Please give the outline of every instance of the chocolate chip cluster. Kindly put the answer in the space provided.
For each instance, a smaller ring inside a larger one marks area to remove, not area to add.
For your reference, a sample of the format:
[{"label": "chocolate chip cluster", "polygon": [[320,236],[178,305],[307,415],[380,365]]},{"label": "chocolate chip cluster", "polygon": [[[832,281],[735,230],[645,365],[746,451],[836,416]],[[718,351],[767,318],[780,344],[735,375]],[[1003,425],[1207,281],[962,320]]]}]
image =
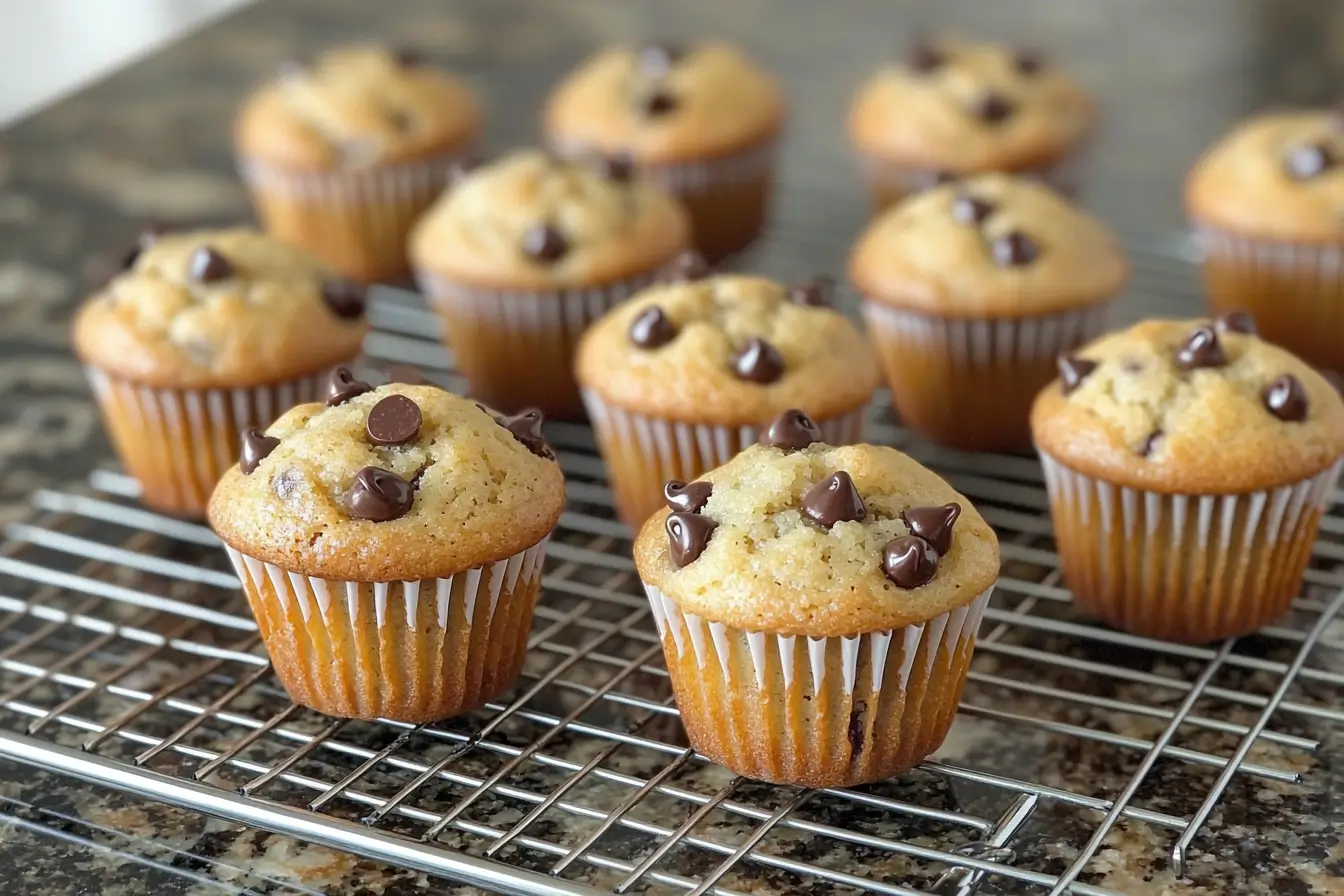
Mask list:
[{"label": "chocolate chip cluster", "polygon": [[[986,88],[975,95],[967,105],[966,110],[969,115],[991,126],[1001,125],[1016,113],[1017,105],[1011,98],[991,88]],[[913,45],[906,59],[907,66],[913,71],[923,76],[932,76],[952,66],[956,62],[953,53],[927,40],[921,40]],[[1045,61],[1039,53],[1028,50],[1019,50],[1012,55],[1012,68],[1015,74],[1024,80],[1037,77],[1045,67]]]},{"label": "chocolate chip cluster", "polygon": [[[1041,247],[1027,234],[1018,230],[1013,230],[990,241],[988,248],[989,255],[999,267],[1022,267],[1032,263],[1041,255]],[[998,209],[997,205],[991,201],[963,192],[954,197],[951,209],[952,216],[959,223],[982,230],[983,226]]]}]

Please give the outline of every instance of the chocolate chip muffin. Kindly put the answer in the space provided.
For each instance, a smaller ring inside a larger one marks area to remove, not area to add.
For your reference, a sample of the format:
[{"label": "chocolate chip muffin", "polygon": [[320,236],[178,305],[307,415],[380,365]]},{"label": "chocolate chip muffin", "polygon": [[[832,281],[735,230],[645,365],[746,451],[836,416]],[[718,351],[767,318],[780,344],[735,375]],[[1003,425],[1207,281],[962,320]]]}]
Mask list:
[{"label": "chocolate chip muffin", "polygon": [[538,151],[519,151],[473,171],[431,208],[412,233],[411,253],[423,291],[444,322],[444,337],[475,394],[495,408],[513,411],[535,405],[550,416],[581,418],[582,408],[572,374],[574,345],[593,320],[644,286],[689,248],[689,224],[681,205],[653,184],[637,177],[625,161],[597,156],[571,162]]},{"label": "chocolate chip muffin", "polygon": [[266,229],[312,252],[335,269],[364,281],[397,281],[407,275],[406,238],[415,220],[447,185],[454,163],[470,155],[481,128],[481,112],[471,92],[456,78],[428,63],[415,51],[371,45],[337,47],[315,58],[289,60],[247,99],[234,122],[234,141],[240,170]]},{"label": "chocolate chip muffin", "polygon": [[329,715],[417,723],[447,717],[479,706],[510,687],[521,669],[542,574],[546,544],[565,503],[563,476],[541,434],[539,413],[496,418],[472,402],[432,386],[395,383],[375,388],[342,369],[333,375],[326,401],[296,406],[264,431],[249,430],[239,464],[225,474],[210,501],[209,522],[224,542],[243,585],[278,677],[294,701]]},{"label": "chocolate chip muffin", "polygon": [[199,516],[217,480],[236,458],[240,434],[249,427],[264,426],[295,404],[317,398],[332,368],[356,359],[366,330],[363,286],[331,274],[302,250],[248,229],[143,234],[124,259],[124,268],[78,310],[73,321],[73,349],[85,366],[108,431],[125,467],[142,483],[142,501],[174,515]]},{"label": "chocolate chip muffin", "polygon": [[729,275],[695,278],[691,272],[677,281],[652,287],[600,320],[581,342],[575,368],[600,449],[606,462],[620,517],[631,526],[638,526],[659,506],[662,484],[669,479],[692,480],[755,442],[763,426],[788,407],[801,408],[817,420],[826,439],[837,445],[861,440],[866,407],[880,379],[877,362],[863,335],[844,315],[829,306],[830,282],[823,279],[791,287],[760,277]]},{"label": "chocolate chip muffin", "polygon": [[1081,607],[1109,623],[1136,634],[1195,644],[1247,633],[1285,613],[1300,586],[1322,514],[1338,476],[1344,447],[1344,402],[1329,382],[1293,355],[1256,337],[1249,316],[1235,313],[1209,321],[1149,321],[1104,338],[1060,360],[1060,378],[1041,393],[1032,412],[1032,429],[1044,462],[1059,553],[1067,581]]},{"label": "chocolate chip muffin", "polygon": [[761,443],[690,484],[668,483],[667,507],[647,520],[635,544],[635,559],[657,621],[681,717],[695,749],[739,774],[775,782],[820,787],[856,784],[897,775],[937,749],[948,731],[964,684],[979,623],[1000,567],[997,537],[971,504],[941,479],[895,449],[863,444],[839,448],[816,441],[816,424],[794,408],[772,423]]},{"label": "chocolate chip muffin", "polygon": [[990,171],[1003,171],[1038,177],[1067,192],[1077,185],[1081,154],[1096,125],[1097,113],[1092,97],[1071,77],[1039,52],[965,40],[953,34],[916,42],[905,58],[880,69],[859,91],[849,112],[849,136],[864,168],[876,210],[942,181]]},{"label": "chocolate chip muffin", "polygon": [[1036,393],[1054,377],[1054,358],[1103,332],[1108,306],[1125,283],[1128,268],[1119,245],[1105,226],[1038,182],[1000,174],[988,174],[945,185],[906,200],[879,216],[860,237],[850,257],[850,276],[864,297],[862,311],[885,369],[896,408],[905,423],[942,444],[966,450],[1024,450],[1030,447],[1029,411]]},{"label": "chocolate chip muffin", "polygon": [[1317,367],[1344,373],[1344,217],[1344,110],[1278,111],[1246,121],[1207,152],[1190,174],[1186,186],[1186,210],[1204,254],[1203,269],[1207,300],[1214,314],[1240,309],[1251,313],[1266,340],[1282,345]]},{"label": "chocolate chip muffin", "polygon": [[544,128],[549,145],[567,155],[592,152],[625,155],[649,177],[682,200],[691,213],[696,246],[712,263],[748,246],[762,230],[768,216],[776,144],[785,120],[783,97],[774,79],[734,47],[720,42],[707,41],[688,45],[650,44],[612,47],[584,62],[553,91],[544,113]]}]

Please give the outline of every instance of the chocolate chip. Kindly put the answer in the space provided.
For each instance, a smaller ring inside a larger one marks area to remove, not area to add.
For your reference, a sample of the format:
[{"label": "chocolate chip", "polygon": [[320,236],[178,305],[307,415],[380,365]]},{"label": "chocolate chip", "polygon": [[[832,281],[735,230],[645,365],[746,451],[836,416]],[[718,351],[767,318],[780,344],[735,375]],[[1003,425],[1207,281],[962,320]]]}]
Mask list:
[{"label": "chocolate chip", "polygon": [[910,68],[917,72],[924,73],[932,72],[942,66],[947,60],[946,54],[936,46],[926,41],[920,41],[912,46],[908,55],[907,62]]},{"label": "chocolate chip", "polygon": [[1019,74],[1033,76],[1039,73],[1044,66],[1044,60],[1040,53],[1033,50],[1024,49],[1017,52],[1014,56],[1013,62],[1014,68]]},{"label": "chocolate chip", "polygon": [[234,267],[230,261],[215,249],[209,246],[200,246],[194,250],[189,260],[188,269],[188,276],[193,280],[203,283],[209,283],[232,278],[235,273]]},{"label": "chocolate chip", "polygon": [[904,535],[891,540],[883,547],[882,568],[886,577],[899,588],[910,590],[926,585],[936,574],[938,566],[938,555],[929,543],[914,535]]},{"label": "chocolate chip", "polygon": [[738,378],[763,385],[775,382],[784,374],[785,364],[783,357],[772,345],[760,338],[752,338],[743,349],[733,357],[733,368]]},{"label": "chocolate chip", "polygon": [[529,257],[539,262],[550,263],[557,261],[568,253],[570,246],[563,234],[556,228],[545,222],[533,226],[524,233],[522,241],[522,250]]},{"label": "chocolate chip", "polygon": [[663,492],[664,501],[668,508],[674,512],[697,513],[703,509],[712,494],[712,484],[704,481],[699,481],[688,483],[677,480],[671,480],[665,484]]},{"label": "chocolate chip", "polygon": [[675,512],[668,515],[665,522],[665,528],[669,541],[669,554],[672,564],[677,568],[682,568],[694,561],[703,553],[715,528],[719,524],[705,516],[697,513]]},{"label": "chocolate chip", "polygon": [[414,48],[402,46],[392,48],[389,52],[393,61],[398,67],[409,68],[420,66],[424,63],[424,58],[422,53],[418,50]]},{"label": "chocolate chip", "polygon": [[506,429],[525,447],[534,454],[549,460],[554,460],[556,456],[542,435],[543,414],[537,408],[528,408],[514,415],[507,415],[496,418],[498,423]]},{"label": "chocolate chip", "polygon": [[619,183],[626,183],[632,180],[635,172],[635,165],[632,157],[626,152],[598,155],[594,166],[601,177]]},{"label": "chocolate chip", "polygon": [[698,252],[694,250],[684,250],[659,274],[659,279],[675,281],[692,281],[706,278],[710,273],[710,268],[704,257]]},{"label": "chocolate chip", "polygon": [[400,518],[410,511],[414,498],[414,491],[409,483],[393,472],[375,467],[365,467],[357,473],[354,482],[346,496],[346,507],[351,518],[375,522],[384,522]]},{"label": "chocolate chip", "polygon": [[961,514],[961,506],[955,502],[939,506],[908,507],[900,516],[913,534],[925,540],[940,555],[945,555],[951,547],[954,524]]},{"label": "chocolate chip", "polygon": [[380,445],[402,445],[416,438],[419,433],[423,420],[421,410],[414,400],[405,395],[393,394],[381,399],[370,409],[365,426],[367,437],[374,443]]},{"label": "chocolate chip", "polygon": [[1065,355],[1060,355],[1057,359],[1057,366],[1062,384],[1062,389],[1064,396],[1070,394],[1081,384],[1083,380],[1098,368],[1098,363],[1081,357]]},{"label": "chocolate chip", "polygon": [[1155,448],[1158,441],[1164,436],[1164,432],[1160,428],[1155,430],[1145,437],[1136,447],[1136,452],[1138,456],[1145,458],[1149,457]]},{"label": "chocolate chip", "polygon": [[334,314],[343,319],[353,319],[361,317],[365,311],[367,303],[367,287],[352,279],[341,277],[330,277],[323,281],[321,287],[321,298]]},{"label": "chocolate chip", "polygon": [[120,270],[130,270],[146,250],[152,246],[159,236],[158,230],[150,227],[141,232],[137,238],[136,244],[127,250],[120,259]]},{"label": "chocolate chip", "polygon": [[639,51],[638,60],[640,69],[647,77],[658,78],[668,75],[684,55],[684,51],[678,46],[667,43],[655,42],[644,45]]},{"label": "chocolate chip", "polygon": [[1199,326],[1191,333],[1177,350],[1176,361],[1179,368],[1186,370],[1221,367],[1229,362],[1214,329],[1210,326]]},{"label": "chocolate chip", "polygon": [[960,194],[955,198],[951,208],[952,217],[958,222],[970,226],[977,226],[984,222],[996,209],[995,203],[967,194]]},{"label": "chocolate chip", "polygon": [[1278,419],[1287,422],[1300,422],[1306,419],[1308,412],[1308,403],[1306,391],[1301,381],[1288,373],[1279,377],[1262,392],[1262,399],[1268,411]]},{"label": "chocolate chip", "polygon": [[1295,180],[1308,180],[1319,176],[1335,165],[1336,160],[1330,146],[1324,143],[1315,143],[1295,147],[1284,157],[1284,168],[1289,177]]},{"label": "chocolate chip", "polygon": [[808,282],[792,286],[789,290],[789,297],[792,302],[799,305],[815,307],[831,307],[834,303],[834,298],[836,283],[833,278],[823,275],[818,275]]},{"label": "chocolate chip", "polygon": [[419,386],[424,385],[434,385],[419,369],[411,365],[396,363],[389,365],[387,371],[387,382]]},{"label": "chocolate chip", "polygon": [[787,409],[772,421],[759,438],[760,444],[789,451],[805,449],[812,444],[823,441],[823,436],[817,424],[800,409]]},{"label": "chocolate chip", "polygon": [[831,474],[805,490],[801,497],[801,508],[804,514],[820,525],[829,529],[838,522],[863,520],[868,513],[849,472],[839,471]]},{"label": "chocolate chip", "polygon": [[1036,243],[1024,233],[1015,230],[994,240],[990,248],[991,254],[995,262],[1001,267],[1012,267],[1029,265],[1039,257],[1040,251]]},{"label": "chocolate chip", "polygon": [[260,462],[275,450],[280,444],[280,439],[265,435],[260,429],[250,428],[243,432],[241,440],[241,450],[239,464],[240,470],[245,474],[250,474],[255,471]]},{"label": "chocolate chip", "polygon": [[1214,319],[1214,325],[1217,330],[1225,332],[1234,332],[1251,335],[1257,335],[1257,329],[1253,316],[1246,311],[1236,310],[1220,316]]},{"label": "chocolate chip", "polygon": [[859,700],[854,703],[850,714],[847,732],[847,736],[851,749],[851,762],[862,753],[865,735],[863,716],[866,711],[866,702]]},{"label": "chocolate chip", "polygon": [[677,327],[659,306],[654,305],[647,308],[636,316],[628,331],[631,342],[642,348],[649,349],[657,348],[667,344],[674,340],[678,334]]},{"label": "chocolate chip", "polygon": [[327,405],[332,407],[340,405],[353,398],[371,391],[375,388],[369,383],[355,379],[351,371],[345,367],[339,367],[332,371],[329,381]]},{"label": "chocolate chip", "polygon": [[973,102],[970,108],[971,114],[982,121],[991,124],[999,124],[1011,116],[1015,110],[1013,102],[999,93],[990,91],[983,94]]},{"label": "chocolate chip", "polygon": [[411,130],[415,122],[415,120],[409,112],[401,109],[387,109],[386,114],[387,120],[389,124],[394,130],[404,133]]},{"label": "chocolate chip", "polygon": [[640,97],[639,108],[646,115],[652,117],[659,117],[670,113],[678,107],[681,101],[675,95],[661,86],[655,86]]}]

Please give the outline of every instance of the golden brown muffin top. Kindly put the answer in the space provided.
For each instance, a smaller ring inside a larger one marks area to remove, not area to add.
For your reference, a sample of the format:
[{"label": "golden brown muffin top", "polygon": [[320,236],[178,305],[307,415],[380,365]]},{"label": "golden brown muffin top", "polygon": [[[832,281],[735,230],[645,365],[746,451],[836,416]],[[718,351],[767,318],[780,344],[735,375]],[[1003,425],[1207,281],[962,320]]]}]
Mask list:
[{"label": "golden brown muffin top", "polygon": [[126,268],[76,311],[73,333],[73,348],[82,361],[137,383],[164,388],[214,388],[269,384],[321,371],[357,356],[368,326],[364,318],[364,287],[330,274],[301,249],[247,228],[141,236],[140,247],[128,257]]},{"label": "golden brown muffin top", "polygon": [[1295,483],[1327,469],[1344,454],[1344,402],[1331,384],[1302,360],[1252,334],[1253,325],[1244,313],[1211,320],[1151,320],[1103,337],[1061,361],[1061,376],[1038,396],[1030,419],[1037,448],[1071,468],[1117,485],[1171,494],[1215,494],[1246,493]]},{"label": "golden brown muffin top", "polygon": [[295,407],[245,445],[242,461],[227,472],[211,497],[208,514],[211,525],[227,544],[244,554],[305,574],[338,580],[375,582],[444,577],[510,557],[541,541],[555,527],[565,502],[563,475],[539,432],[539,414],[496,419],[475,403],[433,386],[393,383],[376,388],[347,378],[334,378],[332,399]]},{"label": "golden brown muffin top", "polygon": [[234,121],[235,144],[240,154],[276,167],[300,171],[367,168],[376,165],[427,158],[465,147],[481,128],[481,111],[472,93],[460,80],[422,61],[414,52],[364,44],[336,47],[309,61],[285,63],[277,76],[251,93]]},{"label": "golden brown muffin top", "polygon": [[723,42],[709,41],[678,47],[668,45],[618,46],[602,51],[584,62],[553,90],[543,117],[548,141],[567,150],[591,148],[606,152],[628,151],[640,163],[678,163],[731,154],[764,142],[780,131],[784,120],[783,98],[775,79],[737,49]]},{"label": "golden brown muffin top", "polygon": [[866,296],[897,306],[950,317],[1011,316],[1035,314],[1095,304],[1113,298],[1124,285],[1129,270],[1121,247],[1106,226],[1039,182],[1001,174],[985,174],[918,194],[885,211],[863,232],[850,255],[850,277]]},{"label": "golden brown muffin top", "polygon": [[862,333],[844,315],[828,306],[809,304],[825,292],[816,284],[791,288],[758,276],[721,275],[656,285],[610,311],[584,334],[577,351],[576,374],[579,383],[617,406],[651,416],[722,425],[761,425],[786,408],[799,407],[821,420],[862,408],[881,379],[874,352]]},{"label": "golden brown muffin top", "polygon": [[993,585],[999,570],[998,538],[968,500],[932,472],[893,448],[870,445],[833,447],[817,442],[803,449],[755,445],[677,493],[679,511],[660,510],[643,526],[633,550],[641,578],[662,591],[685,612],[745,630],[814,637],[849,636],[919,624],[969,603]]},{"label": "golden brown muffin top", "polygon": [[860,152],[899,165],[962,174],[991,170],[1014,170],[1052,162],[1083,142],[1094,128],[1098,116],[1092,98],[1073,78],[1038,54],[989,43],[972,42],[956,35],[942,35],[915,45],[905,60],[879,70],[861,87],[849,111],[849,135]]}]

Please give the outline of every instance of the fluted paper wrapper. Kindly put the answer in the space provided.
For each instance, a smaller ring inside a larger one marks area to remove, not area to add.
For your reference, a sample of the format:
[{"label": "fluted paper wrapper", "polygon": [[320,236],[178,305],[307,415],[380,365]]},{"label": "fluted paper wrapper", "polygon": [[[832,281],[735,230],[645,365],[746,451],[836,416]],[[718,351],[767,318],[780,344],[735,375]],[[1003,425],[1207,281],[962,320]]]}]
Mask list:
[{"label": "fluted paper wrapper", "polygon": [[979,625],[992,588],[965,605],[919,625],[846,637],[815,638],[744,631],[685,612],[658,588],[645,583],[683,722],[694,749],[736,773],[759,780],[819,787],[852,785],[898,775],[938,749],[950,728],[965,682]]},{"label": "fluted paper wrapper", "polygon": [[[868,185],[873,216],[901,200],[939,185],[945,174],[936,170],[895,164],[867,155],[859,154],[859,164],[864,178]],[[1088,146],[1081,146],[1052,163],[1024,168],[1006,173],[1041,181],[1066,196],[1074,196],[1079,192],[1090,153]],[[973,172],[961,176],[970,177],[980,172]]]},{"label": "fluted paper wrapper", "polygon": [[445,578],[373,583],[331,580],[303,575],[226,548],[246,594],[276,674],[294,702],[331,716],[419,723],[449,717],[480,706],[511,687],[521,670],[543,569],[547,538],[529,549],[489,565]]},{"label": "fluted paper wrapper", "polygon": [[1118,486],[1078,472],[1041,453],[1058,549],[1066,583],[1082,609],[1115,627],[1134,634],[1176,642],[1204,643],[1253,631],[1284,614],[1299,591],[1321,517],[1340,473],[1340,463],[1317,475],[1288,486],[1242,494],[1214,495],[1171,495]]}]

